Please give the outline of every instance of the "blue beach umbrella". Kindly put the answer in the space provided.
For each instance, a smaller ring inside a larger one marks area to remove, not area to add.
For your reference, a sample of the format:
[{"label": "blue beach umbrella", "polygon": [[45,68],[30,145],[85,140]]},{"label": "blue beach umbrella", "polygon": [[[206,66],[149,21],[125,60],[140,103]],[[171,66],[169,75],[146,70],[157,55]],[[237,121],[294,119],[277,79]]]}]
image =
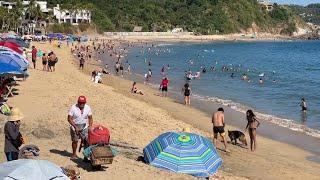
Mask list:
[{"label": "blue beach umbrella", "polygon": [[12,56],[8,55],[0,54],[0,62],[6,63],[16,67],[20,69],[22,71],[23,71],[27,70],[27,66],[28,67],[26,63],[25,63],[20,59],[17,57]]},{"label": "blue beach umbrella", "polygon": [[0,47],[0,54],[8,55],[9,54],[18,58],[22,60],[25,64],[29,65],[29,63],[27,59],[20,54],[16,52],[11,50],[12,49],[6,48],[8,49],[1,49]]},{"label": "blue beach umbrella", "polygon": [[25,73],[18,67],[8,63],[0,61],[0,75],[5,75],[9,74],[16,75],[21,75]]},{"label": "blue beach umbrella", "polygon": [[180,132],[169,132],[162,134],[145,147],[143,151],[144,153],[144,159],[146,163],[154,166],[160,168],[169,170],[175,172],[184,173],[199,177],[208,177],[214,174],[222,164],[222,159],[221,159],[211,141],[204,137],[196,134]]},{"label": "blue beach umbrella", "polygon": [[0,58],[1,56],[1,55],[8,56],[12,58],[14,60],[21,66],[22,70],[26,70],[27,69],[29,64],[27,60],[21,55],[17,53],[16,53],[13,51],[1,51],[0,49]]}]

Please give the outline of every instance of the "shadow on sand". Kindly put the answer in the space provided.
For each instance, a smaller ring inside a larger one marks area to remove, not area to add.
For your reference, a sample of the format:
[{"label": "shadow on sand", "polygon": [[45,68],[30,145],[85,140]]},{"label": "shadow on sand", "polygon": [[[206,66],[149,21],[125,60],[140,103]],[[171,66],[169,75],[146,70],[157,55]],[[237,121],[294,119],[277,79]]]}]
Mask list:
[{"label": "shadow on sand", "polygon": [[[86,162],[82,159],[80,158],[76,158],[78,159],[69,159],[78,165],[76,166],[79,168],[81,168],[87,171],[87,172],[92,171],[90,172],[95,171],[106,171],[107,167],[103,166],[95,167],[92,166],[90,162]],[[56,154],[66,157],[71,157],[72,153],[68,152],[69,151],[63,150],[63,151],[55,149],[51,149],[50,152]]]}]

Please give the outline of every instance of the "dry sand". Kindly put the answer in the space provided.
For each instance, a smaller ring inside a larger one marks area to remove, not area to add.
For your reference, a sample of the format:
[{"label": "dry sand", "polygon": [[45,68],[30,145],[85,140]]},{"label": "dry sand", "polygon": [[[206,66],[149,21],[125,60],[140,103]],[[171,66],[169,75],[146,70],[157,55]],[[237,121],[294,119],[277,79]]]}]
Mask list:
[{"label": "dry sand", "polygon": [[[72,57],[68,48],[59,49],[48,44],[34,43],[37,48],[43,50],[54,50],[59,58],[55,73],[45,72],[41,70],[29,69],[30,77],[17,87],[19,95],[9,99],[9,105],[19,107],[27,117],[23,120],[22,131],[28,138],[28,142],[39,146],[41,150],[41,159],[47,159],[61,166],[74,165],[78,164],[83,179],[194,179],[194,177],[186,175],[173,173],[152,167],[136,160],[141,153],[143,147],[160,134],[167,131],[180,130],[185,127],[191,127],[192,131],[203,135],[212,138],[210,133],[186,123],[185,121],[195,121],[201,119],[207,119],[207,126],[211,126],[209,117],[196,109],[188,108],[171,100],[155,96],[156,92],[150,88],[140,85],[146,92],[146,96],[133,95],[129,93],[131,82],[110,75],[104,78],[105,85],[91,83],[89,74],[82,73],[76,68],[77,62]],[[222,179],[314,179],[319,179],[320,175],[319,169],[320,165],[307,160],[312,154],[292,146],[264,138],[258,137],[258,152],[252,153],[247,149],[228,144],[232,153],[228,155],[219,150],[224,162],[219,174]],[[139,148],[138,152],[124,152],[115,158],[113,164],[108,166],[104,171],[90,171],[90,167],[80,161],[74,162],[69,159],[71,149],[68,123],[66,119],[70,106],[76,102],[77,96],[82,94],[87,96],[89,104],[93,110],[94,122],[104,125],[111,131],[111,140],[123,142]],[[45,134],[46,138],[39,138],[32,134],[43,134],[32,132],[39,129],[47,129],[54,132],[54,137],[50,138],[50,134]],[[93,69],[95,63],[87,63],[92,64],[86,67],[89,71]],[[5,161],[4,152],[0,157],[0,163]],[[4,117],[0,121],[2,131],[4,122]],[[38,62],[38,69],[42,69],[40,60]],[[3,141],[0,141],[0,149],[3,149]]]}]

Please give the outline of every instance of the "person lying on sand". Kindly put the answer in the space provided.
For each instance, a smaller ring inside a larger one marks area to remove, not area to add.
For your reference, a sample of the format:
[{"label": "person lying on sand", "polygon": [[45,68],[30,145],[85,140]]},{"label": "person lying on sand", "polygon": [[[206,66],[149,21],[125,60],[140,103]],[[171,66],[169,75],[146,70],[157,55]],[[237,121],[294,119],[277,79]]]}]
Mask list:
[{"label": "person lying on sand", "polygon": [[136,83],[135,81],[132,86],[131,93],[136,93],[137,94],[144,95],[144,93],[140,90],[137,88]]}]

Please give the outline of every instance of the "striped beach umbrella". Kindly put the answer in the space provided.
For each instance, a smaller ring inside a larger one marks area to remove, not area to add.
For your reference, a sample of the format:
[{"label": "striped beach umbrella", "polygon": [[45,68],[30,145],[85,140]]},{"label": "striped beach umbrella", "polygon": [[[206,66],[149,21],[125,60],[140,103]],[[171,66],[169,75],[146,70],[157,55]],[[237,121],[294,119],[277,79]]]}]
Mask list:
[{"label": "striped beach umbrella", "polygon": [[208,177],[214,174],[222,164],[222,160],[218,154],[215,148],[210,140],[202,136],[196,134],[181,132],[169,132],[162,134],[145,147],[143,151],[144,153],[144,159],[146,163],[154,166],[160,168],[165,169],[176,172],[189,174],[194,176],[201,177]]}]

